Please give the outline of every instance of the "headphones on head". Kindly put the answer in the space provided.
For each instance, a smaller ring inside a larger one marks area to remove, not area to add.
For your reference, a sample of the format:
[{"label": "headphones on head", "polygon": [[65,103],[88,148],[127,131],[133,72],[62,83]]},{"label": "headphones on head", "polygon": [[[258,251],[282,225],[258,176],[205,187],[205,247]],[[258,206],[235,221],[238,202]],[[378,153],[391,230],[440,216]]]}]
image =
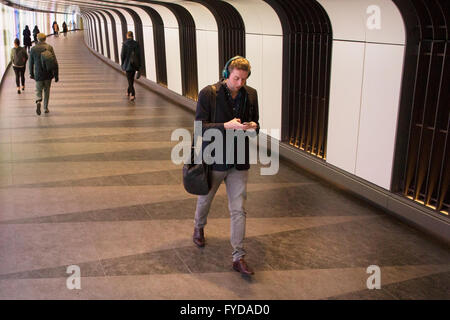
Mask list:
[{"label": "headphones on head", "polygon": [[[228,60],[224,67],[222,71],[222,75],[224,79],[225,79],[229,78],[230,74],[229,69],[229,67],[232,62],[233,61],[239,58],[247,59],[243,57],[238,55]],[[248,76],[247,79],[250,76],[251,72],[251,71],[248,72]]]}]

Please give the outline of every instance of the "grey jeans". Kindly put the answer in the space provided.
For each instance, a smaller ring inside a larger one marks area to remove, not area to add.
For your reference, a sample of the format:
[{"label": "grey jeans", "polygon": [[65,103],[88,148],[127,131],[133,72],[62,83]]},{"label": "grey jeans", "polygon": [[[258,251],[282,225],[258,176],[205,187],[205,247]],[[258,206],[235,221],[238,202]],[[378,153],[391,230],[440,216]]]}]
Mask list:
[{"label": "grey jeans", "polygon": [[42,101],[42,91],[44,91],[44,108],[47,109],[48,107],[49,98],[50,92],[51,80],[45,80],[43,81],[36,81],[36,102],[38,101]]},{"label": "grey jeans", "polygon": [[248,170],[244,170],[240,171],[233,168],[226,171],[212,171],[212,184],[210,192],[206,195],[198,197],[194,222],[196,228],[203,228],[207,222],[207,217],[214,197],[222,181],[225,182],[228,199],[228,205],[231,217],[231,230],[230,241],[233,248],[232,257],[233,255],[233,261],[237,261],[244,256],[246,252],[243,248],[243,242],[245,234],[246,218],[246,213],[244,207],[245,201],[247,197],[247,190]]}]

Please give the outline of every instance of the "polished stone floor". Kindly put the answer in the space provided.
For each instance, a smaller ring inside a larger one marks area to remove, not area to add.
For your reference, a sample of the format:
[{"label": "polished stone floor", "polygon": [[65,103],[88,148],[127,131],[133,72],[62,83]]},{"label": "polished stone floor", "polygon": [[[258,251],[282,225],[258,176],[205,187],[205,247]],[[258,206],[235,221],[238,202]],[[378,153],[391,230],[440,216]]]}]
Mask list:
[{"label": "polished stone floor", "polygon": [[[196,198],[186,193],[181,185],[181,167],[170,161],[171,148],[176,144],[169,139],[175,128],[192,128],[193,115],[141,86],[137,86],[137,101],[127,101],[125,76],[105,65],[86,48],[80,32],[48,41],[55,49],[60,66],[60,83],[52,83],[49,115],[36,116],[34,100],[34,81],[27,77],[25,93],[16,94],[13,72],[10,70],[1,89],[0,106],[0,299],[450,299],[450,247],[399,221],[387,214],[282,161],[277,176],[260,176],[258,166],[252,166],[248,185],[246,250],[248,263],[257,271],[253,278],[246,278],[231,269],[231,247],[229,243],[229,218],[225,189],[222,185],[212,207],[206,230],[207,246],[200,250],[192,244],[193,216]],[[381,271],[381,289],[368,290],[367,283],[367,267],[378,265]],[[67,284],[69,265],[79,265],[81,273],[81,289],[68,290]]]}]

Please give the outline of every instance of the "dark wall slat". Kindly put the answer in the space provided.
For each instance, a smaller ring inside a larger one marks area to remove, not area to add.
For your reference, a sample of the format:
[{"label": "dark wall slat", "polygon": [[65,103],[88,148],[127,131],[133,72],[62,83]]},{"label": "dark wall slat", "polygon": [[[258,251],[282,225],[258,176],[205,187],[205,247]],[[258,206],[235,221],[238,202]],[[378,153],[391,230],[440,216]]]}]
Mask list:
[{"label": "dark wall slat", "polygon": [[[449,205],[449,176],[448,171],[449,167],[448,126],[450,115],[450,99],[449,56],[448,49],[449,43],[450,3],[446,0],[393,0],[401,12],[404,19],[407,32],[407,41],[397,135],[392,191],[397,192],[429,207],[438,212],[442,212],[448,215]],[[406,156],[402,155],[406,150]]]},{"label": "dark wall slat", "polygon": [[329,95],[330,69],[332,38],[331,25],[327,14],[316,0],[265,0],[277,13],[283,26],[283,73],[282,106],[282,140],[310,154],[322,159],[326,159],[326,148]]}]

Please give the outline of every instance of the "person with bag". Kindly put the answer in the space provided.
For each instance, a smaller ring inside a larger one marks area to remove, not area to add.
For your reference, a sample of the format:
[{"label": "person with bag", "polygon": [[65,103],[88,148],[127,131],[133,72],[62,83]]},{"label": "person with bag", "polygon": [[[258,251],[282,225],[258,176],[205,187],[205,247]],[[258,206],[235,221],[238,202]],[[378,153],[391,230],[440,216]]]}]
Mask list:
[{"label": "person with bag", "polygon": [[20,47],[20,41],[17,37],[14,41],[14,46],[11,50],[11,61],[16,78],[17,93],[21,95],[20,84],[20,80],[22,84],[22,92],[25,87],[25,77],[26,63],[28,59],[28,55],[24,47]]},{"label": "person with bag", "polygon": [[64,21],[62,25],[64,37],[68,36],[67,35],[68,30],[66,22]]},{"label": "person with bag", "polygon": [[[231,234],[230,241],[233,248],[232,257],[232,268],[244,275],[250,275],[254,274],[244,259],[246,253],[243,247],[243,243],[245,235],[246,218],[245,205],[249,165],[249,145],[247,140],[243,147],[231,141],[227,141],[227,131],[254,130],[259,133],[259,117],[257,91],[246,85],[246,81],[251,72],[251,67],[248,60],[240,56],[236,56],[228,61],[223,70],[223,80],[212,86],[208,86],[199,91],[195,120],[201,121],[203,134],[209,129],[218,129],[223,136],[223,161],[215,162],[211,165],[210,177],[210,189],[207,194],[198,196],[194,221],[193,243],[199,247],[205,247],[205,238],[204,229],[213,199],[221,183],[225,182],[231,219]],[[234,159],[227,162],[227,153],[233,152],[229,148],[234,148]],[[202,141],[202,154],[210,142]],[[237,161],[243,155],[244,162]]]},{"label": "person with bag", "polygon": [[58,35],[59,31],[59,27],[56,21],[54,21],[53,25],[52,23],[52,28],[54,32],[54,36],[56,36],[56,38],[59,34]]},{"label": "person with bag", "polygon": [[38,42],[37,38],[37,34],[41,33],[40,32],[40,31],[37,25],[36,24],[33,30],[33,36],[35,44],[35,46]]},{"label": "person with bag", "polygon": [[24,47],[26,48],[27,52],[30,52],[30,48],[32,44],[31,39],[31,32],[27,24],[23,32],[23,37]]},{"label": "person with bag", "polygon": [[140,52],[139,45],[137,41],[133,40],[133,32],[128,30],[127,35],[127,40],[123,43],[121,51],[121,66],[122,70],[126,72],[128,83],[127,95],[130,101],[134,101],[135,99],[134,78],[137,70],[137,78],[141,77],[139,72],[140,66]]},{"label": "person with bag", "polygon": [[48,107],[51,83],[53,77],[57,83],[59,80],[59,69],[57,60],[52,46],[46,43],[46,35],[42,33],[37,34],[38,44],[31,49],[29,65],[30,71],[30,78],[36,80],[36,111],[37,115],[41,114],[42,91],[44,91],[44,107],[45,113],[49,113]]}]

